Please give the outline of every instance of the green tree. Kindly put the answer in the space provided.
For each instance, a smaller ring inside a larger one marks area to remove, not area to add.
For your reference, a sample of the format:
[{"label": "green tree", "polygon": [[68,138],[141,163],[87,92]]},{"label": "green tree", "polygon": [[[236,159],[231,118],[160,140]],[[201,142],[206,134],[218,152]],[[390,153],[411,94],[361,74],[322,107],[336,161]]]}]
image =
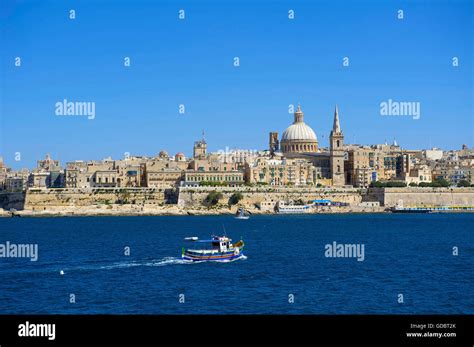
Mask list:
[{"label": "green tree", "polygon": [[384,183],[383,183],[380,181],[373,181],[370,183],[370,187],[376,188],[380,188],[384,187]]},{"label": "green tree", "polygon": [[208,207],[215,206],[223,196],[222,193],[215,191],[211,191],[206,197],[203,202],[204,205]]},{"label": "green tree", "polygon": [[228,203],[230,206],[238,204],[243,198],[243,196],[240,192],[236,192],[229,198],[229,202]]},{"label": "green tree", "polygon": [[405,187],[407,186],[406,182],[398,181],[389,181],[386,183],[386,187]]},{"label": "green tree", "polygon": [[432,183],[432,187],[449,187],[450,185],[450,183],[445,179],[440,177],[436,179]]},{"label": "green tree", "polygon": [[463,179],[464,180],[460,180],[457,185],[459,187],[470,187],[470,183],[467,180]]}]

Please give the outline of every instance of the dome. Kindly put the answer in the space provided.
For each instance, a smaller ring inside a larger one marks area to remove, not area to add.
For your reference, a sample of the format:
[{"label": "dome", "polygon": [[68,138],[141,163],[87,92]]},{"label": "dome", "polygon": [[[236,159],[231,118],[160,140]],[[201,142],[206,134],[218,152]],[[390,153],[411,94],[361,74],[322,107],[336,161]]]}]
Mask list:
[{"label": "dome", "polygon": [[175,155],[175,160],[178,161],[185,161],[185,155],[181,152],[177,153]]},{"label": "dome", "polygon": [[284,131],[280,142],[283,153],[315,153],[318,149],[318,141],[315,133],[304,121],[304,114],[301,109],[300,104],[294,114],[294,122]]},{"label": "dome", "polygon": [[299,140],[303,140],[318,141],[315,132],[307,125],[303,122],[298,122],[291,125],[283,132],[281,140],[284,141]]},{"label": "dome", "polygon": [[160,151],[158,156],[161,158],[164,158],[169,157],[168,152],[164,150]]}]

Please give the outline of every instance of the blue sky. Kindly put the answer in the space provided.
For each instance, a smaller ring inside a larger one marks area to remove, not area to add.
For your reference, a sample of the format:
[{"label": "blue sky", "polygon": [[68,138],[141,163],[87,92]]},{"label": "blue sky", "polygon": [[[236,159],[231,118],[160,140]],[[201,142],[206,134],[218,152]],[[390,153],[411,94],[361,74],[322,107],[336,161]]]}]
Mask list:
[{"label": "blue sky", "polygon": [[[172,154],[181,151],[190,156],[194,140],[199,139],[204,128],[209,150],[232,148],[267,149],[268,131],[282,132],[294,118],[288,112],[288,104],[301,103],[306,121],[315,131],[322,146],[327,146],[335,103],[339,105],[341,124],[348,143],[374,144],[395,139],[405,148],[460,148],[463,143],[473,147],[473,1],[230,1],[18,1],[4,0],[1,6],[1,129],[0,153],[7,165],[15,168],[30,167],[47,153],[63,162],[80,159],[122,158],[125,151],[135,155],[155,155],[164,148]],[[96,116],[93,121],[83,117],[64,117],[55,115],[55,103],[63,100],[96,102]],[[421,102],[421,118],[380,116],[380,103],[388,100]],[[178,20],[179,9],[185,9],[186,20]],[[178,114],[178,104],[185,104],[186,114]],[[131,60],[131,67],[123,67],[123,59],[128,56]],[[233,67],[233,57],[240,57],[240,68]],[[68,19],[70,9],[76,10],[76,20]],[[14,67],[15,57],[21,57],[22,67]],[[349,57],[349,67],[342,67],[342,57]],[[459,57],[459,67],[452,67],[452,57]],[[288,20],[289,9],[295,10],[295,20]],[[404,20],[397,19],[398,9],[404,10]],[[21,161],[14,162],[15,152],[21,152]]]}]

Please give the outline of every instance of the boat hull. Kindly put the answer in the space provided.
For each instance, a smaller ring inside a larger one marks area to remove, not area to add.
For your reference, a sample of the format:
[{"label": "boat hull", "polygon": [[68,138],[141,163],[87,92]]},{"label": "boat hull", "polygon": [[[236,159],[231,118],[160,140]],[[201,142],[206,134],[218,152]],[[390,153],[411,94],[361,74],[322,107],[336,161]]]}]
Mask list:
[{"label": "boat hull", "polygon": [[242,252],[236,253],[234,251],[230,252],[222,252],[210,254],[202,254],[194,252],[185,251],[182,255],[182,259],[187,261],[196,262],[210,261],[219,262],[227,262],[236,260],[244,256]]},{"label": "boat hull", "polygon": [[431,213],[432,211],[428,209],[394,209],[393,208],[392,213],[427,213]]}]

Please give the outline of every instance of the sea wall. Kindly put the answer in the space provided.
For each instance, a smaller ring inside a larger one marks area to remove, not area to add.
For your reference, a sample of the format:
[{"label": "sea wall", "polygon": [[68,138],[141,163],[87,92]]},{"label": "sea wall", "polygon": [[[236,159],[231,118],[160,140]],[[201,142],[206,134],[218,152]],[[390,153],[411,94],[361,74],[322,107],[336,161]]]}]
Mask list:
[{"label": "sea wall", "polygon": [[406,188],[372,188],[368,190],[367,198],[379,201],[384,207],[394,207],[400,202],[406,207],[423,205],[428,206],[474,206],[474,188],[432,188],[426,187],[422,188],[418,187],[408,187]]},{"label": "sea wall", "polygon": [[169,190],[162,188],[89,188],[87,189],[29,189],[26,193],[25,198],[24,209],[33,211],[54,210],[64,208],[84,208],[96,205],[162,205],[173,199],[173,194]]},{"label": "sea wall", "polygon": [[[380,212],[385,208],[396,206],[400,202],[405,206],[474,206],[474,188],[373,188],[366,190],[354,188],[328,188],[268,187],[270,186],[254,187],[240,186],[242,187],[181,187],[177,189],[165,188],[100,188],[78,189],[30,189],[25,192],[12,193],[0,192],[0,208],[6,211],[13,209],[35,214],[80,215],[113,214],[121,215],[134,214],[150,214],[154,215],[169,214],[210,214],[234,213],[238,206],[228,207],[229,198],[236,192],[240,192],[244,198],[237,204],[254,213],[271,213],[275,204],[279,201],[296,201],[301,200],[305,203],[317,199],[326,199],[350,204],[347,208],[332,207],[327,211],[323,209],[319,212]],[[217,205],[211,208],[203,207],[203,201],[212,190],[223,194]],[[377,200],[382,208],[367,207]]]},{"label": "sea wall", "polygon": [[240,192],[244,198],[238,203],[250,209],[263,202],[270,202],[275,203],[279,201],[301,200],[306,203],[311,200],[320,199],[329,199],[333,201],[344,202],[353,205],[359,204],[362,200],[362,195],[365,191],[360,189],[352,188],[319,188],[277,187],[245,187],[179,187],[178,206],[183,208],[201,206],[204,200],[210,192],[215,191],[222,193],[223,197],[219,202],[221,204],[227,204],[229,199],[234,193]]},{"label": "sea wall", "polygon": [[25,193],[23,192],[0,192],[0,208],[8,211],[12,209],[20,210],[24,208],[25,200]]}]

